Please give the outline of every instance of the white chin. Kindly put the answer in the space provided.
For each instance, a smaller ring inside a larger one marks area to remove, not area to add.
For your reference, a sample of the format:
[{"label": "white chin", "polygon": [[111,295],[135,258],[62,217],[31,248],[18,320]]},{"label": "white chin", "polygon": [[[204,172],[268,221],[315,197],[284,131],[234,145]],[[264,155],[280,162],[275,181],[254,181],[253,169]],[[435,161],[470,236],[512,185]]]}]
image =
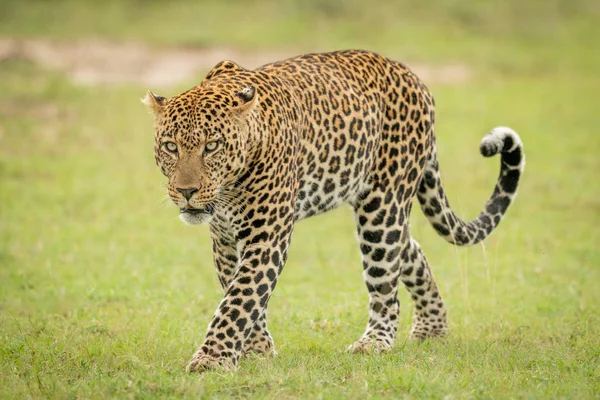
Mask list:
[{"label": "white chin", "polygon": [[180,213],[178,218],[186,224],[191,225],[199,225],[207,223],[211,220],[212,216],[209,214],[198,214],[184,213]]}]

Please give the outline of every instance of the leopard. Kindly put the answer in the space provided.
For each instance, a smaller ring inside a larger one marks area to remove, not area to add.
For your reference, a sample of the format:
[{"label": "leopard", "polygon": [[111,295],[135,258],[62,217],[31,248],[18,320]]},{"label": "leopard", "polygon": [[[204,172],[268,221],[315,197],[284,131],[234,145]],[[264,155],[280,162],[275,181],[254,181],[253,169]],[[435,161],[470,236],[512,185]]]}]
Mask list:
[{"label": "leopard", "polygon": [[447,311],[428,262],[418,242],[411,236],[409,219],[414,198],[436,232],[449,243],[460,246],[480,243],[497,227],[514,200],[525,163],[522,139],[512,128],[496,126],[480,140],[480,153],[487,158],[500,153],[500,172],[491,195],[478,216],[472,221],[462,221],[451,208],[441,181],[434,130],[436,105],[428,88],[407,65],[367,50],[347,50],[302,55],[249,70],[228,59],[217,64],[198,85],[169,99],[149,91],[142,100],[154,116],[154,153],[157,166],[168,180],[167,194],[179,210],[179,218],[188,225],[208,224],[212,245],[213,259],[223,294],[203,339],[186,368],[190,373],[217,369],[236,370],[242,357],[251,354],[275,356],[274,341],[267,327],[267,307],[287,259],[295,223],[347,204],[353,209],[364,280],[368,293],[368,321],[363,334],[348,349],[351,353],[374,354],[392,350],[396,339],[400,307],[398,292],[401,281],[414,304],[409,338],[419,341],[445,336],[448,332]]}]

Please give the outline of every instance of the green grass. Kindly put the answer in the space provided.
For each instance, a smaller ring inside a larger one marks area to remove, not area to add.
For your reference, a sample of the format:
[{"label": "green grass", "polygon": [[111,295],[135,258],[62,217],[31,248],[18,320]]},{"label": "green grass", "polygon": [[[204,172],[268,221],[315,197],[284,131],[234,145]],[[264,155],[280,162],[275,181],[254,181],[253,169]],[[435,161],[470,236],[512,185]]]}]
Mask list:
[{"label": "green grass", "polygon": [[[399,340],[393,353],[369,357],[350,355],[343,350],[361,335],[367,316],[367,301],[350,210],[343,208],[297,225],[288,263],[270,304],[270,326],[279,354],[275,359],[244,359],[236,374],[211,372],[201,376],[184,374],[183,368],[197,345],[222,294],[212,264],[207,229],[182,226],[173,207],[162,205],[164,179],[154,165],[152,120],[138,100],[146,88],[133,86],[75,87],[67,77],[18,60],[0,61],[0,398],[314,398],[412,397],[417,398],[598,398],[600,394],[600,232],[598,102],[600,61],[591,45],[600,33],[596,2],[534,2],[523,12],[517,2],[471,3],[437,1],[431,10],[407,9],[395,20],[386,1],[380,11],[363,9],[359,2],[311,1],[300,7],[291,2],[271,3],[262,0],[249,9],[241,4],[174,2],[164,14],[156,13],[162,3],[0,2],[0,34],[25,37],[52,37],[67,41],[95,36],[163,44],[246,46],[255,49],[364,47],[431,62],[464,61],[478,72],[469,83],[459,86],[431,85],[437,99],[439,156],[445,185],[454,209],[467,219],[476,216],[490,192],[498,169],[498,160],[483,160],[477,150],[480,137],[495,125],[510,125],[523,135],[528,163],[517,201],[497,231],[481,246],[457,249],[440,240],[415,207],[412,230],[430,261],[449,310],[451,332],[448,339],[417,344],[406,341],[413,306],[403,290]],[[382,24],[371,24],[380,12],[384,17]]]}]

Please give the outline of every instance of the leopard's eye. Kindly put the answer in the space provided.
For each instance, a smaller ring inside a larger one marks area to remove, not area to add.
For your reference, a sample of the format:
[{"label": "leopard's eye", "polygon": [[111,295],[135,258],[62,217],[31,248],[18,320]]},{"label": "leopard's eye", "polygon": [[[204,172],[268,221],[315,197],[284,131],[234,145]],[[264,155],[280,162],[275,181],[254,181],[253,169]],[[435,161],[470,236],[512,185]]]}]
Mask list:
[{"label": "leopard's eye", "polygon": [[206,151],[208,152],[212,152],[216,150],[218,146],[219,142],[217,141],[212,141],[214,142],[210,142],[206,143],[205,148]]},{"label": "leopard's eye", "polygon": [[176,143],[172,142],[166,142],[164,145],[164,146],[166,149],[168,151],[172,153],[177,153],[177,147]]}]

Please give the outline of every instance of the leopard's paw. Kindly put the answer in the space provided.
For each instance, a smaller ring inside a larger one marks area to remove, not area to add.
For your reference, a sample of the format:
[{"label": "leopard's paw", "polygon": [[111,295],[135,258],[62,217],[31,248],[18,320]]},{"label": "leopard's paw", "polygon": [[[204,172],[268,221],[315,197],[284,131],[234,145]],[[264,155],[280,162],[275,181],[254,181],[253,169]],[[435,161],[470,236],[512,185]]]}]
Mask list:
[{"label": "leopard's paw", "polygon": [[437,329],[420,328],[419,326],[414,326],[409,335],[409,339],[415,341],[423,341],[428,339],[439,338],[444,338],[447,334],[447,328]]},{"label": "leopard's paw", "polygon": [[217,370],[228,371],[235,370],[235,366],[234,362],[230,359],[221,357],[221,358],[208,354],[200,348],[193,356],[186,368],[186,372],[191,373],[200,373],[211,370]]},{"label": "leopard's paw", "polygon": [[389,351],[392,349],[392,345],[375,339],[370,337],[363,337],[356,342],[348,347],[347,351],[351,353],[358,354],[376,354]]},{"label": "leopard's paw", "polygon": [[244,346],[244,352],[243,352],[245,356],[250,355],[254,355],[272,357],[274,357],[278,354],[275,350],[273,341],[269,338],[259,338],[261,339],[254,340]]}]

